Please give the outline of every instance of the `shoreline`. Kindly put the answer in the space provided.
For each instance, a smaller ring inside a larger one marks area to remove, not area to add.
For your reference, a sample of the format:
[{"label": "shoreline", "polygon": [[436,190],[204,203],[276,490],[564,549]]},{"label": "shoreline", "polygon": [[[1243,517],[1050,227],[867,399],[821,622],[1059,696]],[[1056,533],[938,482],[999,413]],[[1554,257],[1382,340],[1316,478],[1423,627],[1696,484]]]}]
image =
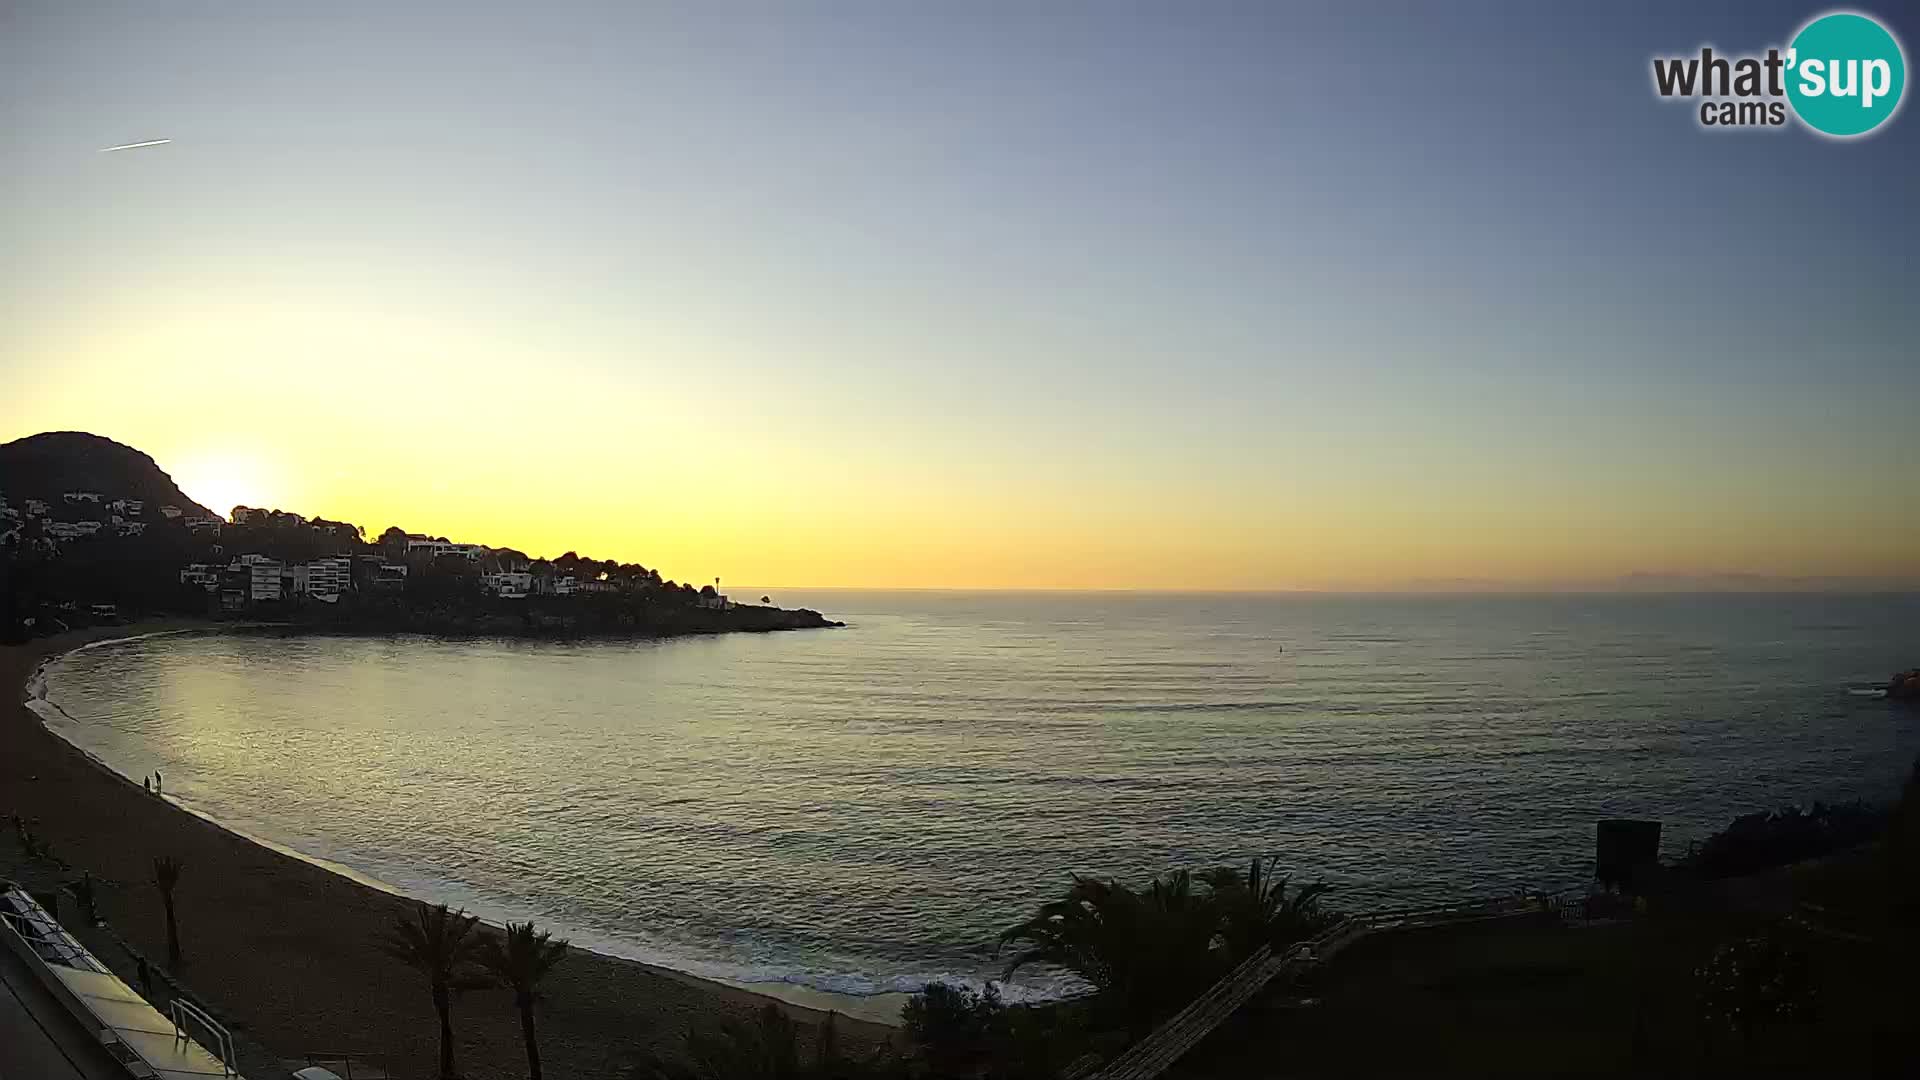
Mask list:
[{"label": "shoreline", "polygon": [[[180,888],[180,918],[187,959],[178,977],[277,1052],[290,1058],[339,1046],[391,1060],[390,1068],[425,1075],[431,1072],[435,1045],[431,1007],[423,982],[376,950],[374,937],[414,900],[377,879],[228,827],[196,809],[148,793],[102,760],[59,735],[28,704],[30,689],[43,691],[46,666],[78,649],[154,635],[228,630],[233,625],[178,620],[72,632],[0,649],[0,685],[18,689],[0,720],[0,813],[18,813],[68,861],[93,874],[101,889],[101,913],[135,945],[151,955],[164,954],[157,892],[145,883],[151,857],[169,853],[186,864]],[[648,1053],[678,1056],[687,1031],[774,1004],[806,1026],[816,1025],[833,1009],[843,1039],[872,1045],[891,1040],[895,1029],[873,1017],[898,1008],[899,996],[850,997],[792,984],[736,984],[582,947],[573,950],[543,988],[549,1003],[542,1018],[542,1051],[558,1075],[611,1075]],[[489,989],[464,996],[454,1009],[461,1067],[474,1079],[518,1075],[524,1058],[508,993]],[[217,931],[208,931],[209,913],[221,922]]]},{"label": "shoreline", "polygon": [[[782,1003],[812,1010],[838,1012],[841,1016],[887,1027],[900,1027],[900,1009],[911,995],[894,989],[867,994],[837,992],[800,982],[741,979],[686,969],[621,950],[624,944],[607,932],[543,921],[541,925],[574,942],[575,949],[705,982],[773,998]],[[167,792],[152,796],[242,839],[345,878],[353,882],[407,901],[441,902],[432,889],[396,884],[378,875],[261,835]],[[46,670],[59,660],[85,650],[168,636],[207,633],[243,633],[301,637],[312,636],[297,624],[247,622],[202,624],[101,637],[44,656],[27,678],[25,699],[31,712],[35,700],[59,715],[64,723],[78,723],[46,695]],[[98,766],[131,785],[135,778],[90,750],[70,741],[41,714],[42,727]],[[469,913],[480,914],[481,904],[456,898],[446,900],[450,907],[466,906]],[[498,929],[509,917],[481,916],[482,925]],[[96,628],[136,630],[136,625],[122,628]]]}]

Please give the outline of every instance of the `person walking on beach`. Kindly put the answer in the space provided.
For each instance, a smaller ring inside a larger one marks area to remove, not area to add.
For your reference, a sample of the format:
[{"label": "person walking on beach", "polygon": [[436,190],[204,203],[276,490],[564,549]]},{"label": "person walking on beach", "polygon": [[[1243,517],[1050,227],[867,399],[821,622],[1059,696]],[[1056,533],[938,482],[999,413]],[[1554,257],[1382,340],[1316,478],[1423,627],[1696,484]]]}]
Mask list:
[{"label": "person walking on beach", "polygon": [[158,793],[163,791],[162,778],[160,773],[157,769],[153,776],[154,786],[154,791]]},{"label": "person walking on beach", "polygon": [[151,793],[152,789],[152,782],[150,776],[143,776],[143,789],[144,789]]}]

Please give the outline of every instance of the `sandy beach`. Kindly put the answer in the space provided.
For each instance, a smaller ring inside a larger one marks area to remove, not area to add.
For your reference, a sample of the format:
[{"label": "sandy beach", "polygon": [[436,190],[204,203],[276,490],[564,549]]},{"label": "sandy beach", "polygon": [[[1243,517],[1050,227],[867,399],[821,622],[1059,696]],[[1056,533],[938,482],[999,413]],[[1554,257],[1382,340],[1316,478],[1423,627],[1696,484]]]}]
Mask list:
[{"label": "sandy beach", "polygon": [[[177,623],[139,625],[73,633],[0,650],[0,689],[9,696],[0,717],[0,814],[19,814],[77,873],[89,871],[100,887],[100,914],[132,945],[154,958],[166,955],[160,895],[150,883],[152,859],[168,854],[185,865],[177,895],[185,962],[176,975],[185,986],[239,1024],[245,1034],[286,1059],[317,1052],[350,1051],[389,1066],[396,1076],[431,1077],[435,1072],[436,1026],[424,980],[374,948],[376,936],[412,904],[408,901],[250,841],[145,792],[47,731],[23,702],[27,680],[42,661],[88,642],[189,626]],[[676,1053],[691,1025],[708,1026],[725,1016],[749,1014],[774,999],[734,987],[626,960],[576,950],[549,980],[540,1017],[542,1055],[550,1077],[621,1077],[629,1065],[649,1052]],[[525,1075],[520,1030],[506,990],[472,991],[455,1004],[458,1065],[474,1080]],[[885,1026],[842,1017],[839,1030],[854,1044],[878,1042],[891,1034]],[[819,1023],[824,1013],[781,1001],[780,1006],[805,1023]]]}]

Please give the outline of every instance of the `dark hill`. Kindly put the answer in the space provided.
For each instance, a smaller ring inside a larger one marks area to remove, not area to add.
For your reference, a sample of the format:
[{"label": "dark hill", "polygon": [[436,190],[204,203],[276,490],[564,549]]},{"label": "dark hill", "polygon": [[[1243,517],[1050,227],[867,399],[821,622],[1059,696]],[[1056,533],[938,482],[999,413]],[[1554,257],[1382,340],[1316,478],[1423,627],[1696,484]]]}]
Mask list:
[{"label": "dark hill", "polygon": [[65,491],[88,490],[99,492],[107,499],[130,498],[145,500],[151,514],[160,505],[177,505],[189,516],[218,516],[188,498],[149,455],[95,434],[69,431],[40,433],[0,445],[0,490],[16,507],[27,498],[39,498],[59,506]]}]

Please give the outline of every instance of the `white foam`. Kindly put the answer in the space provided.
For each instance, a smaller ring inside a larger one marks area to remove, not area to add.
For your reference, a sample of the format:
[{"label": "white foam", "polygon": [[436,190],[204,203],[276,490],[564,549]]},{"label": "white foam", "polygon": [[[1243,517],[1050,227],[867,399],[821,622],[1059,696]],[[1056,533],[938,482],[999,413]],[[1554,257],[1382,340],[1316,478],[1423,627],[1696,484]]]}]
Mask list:
[{"label": "white foam", "polygon": [[[585,950],[777,996],[777,986],[791,986],[849,1000],[848,1013],[884,1023],[898,1022],[891,1012],[859,1007],[860,1000],[916,993],[933,981],[985,991],[992,984],[1008,1003],[1030,1003],[1071,997],[1085,989],[1074,980],[1037,977],[1004,982],[975,974],[926,968],[885,974],[786,965],[716,960],[619,932],[568,924],[513,899],[488,896],[463,883],[439,878],[411,867],[366,865],[312,837],[289,843],[263,835],[263,830],[190,801],[169,795],[168,802],[250,841],[389,894],[464,908],[494,926],[531,919]],[[132,782],[132,773],[79,745],[73,736],[83,725],[49,698],[48,668],[59,659],[93,648],[194,631],[170,630],[91,642],[44,661],[28,680],[26,703],[51,731],[90,759]]]}]

